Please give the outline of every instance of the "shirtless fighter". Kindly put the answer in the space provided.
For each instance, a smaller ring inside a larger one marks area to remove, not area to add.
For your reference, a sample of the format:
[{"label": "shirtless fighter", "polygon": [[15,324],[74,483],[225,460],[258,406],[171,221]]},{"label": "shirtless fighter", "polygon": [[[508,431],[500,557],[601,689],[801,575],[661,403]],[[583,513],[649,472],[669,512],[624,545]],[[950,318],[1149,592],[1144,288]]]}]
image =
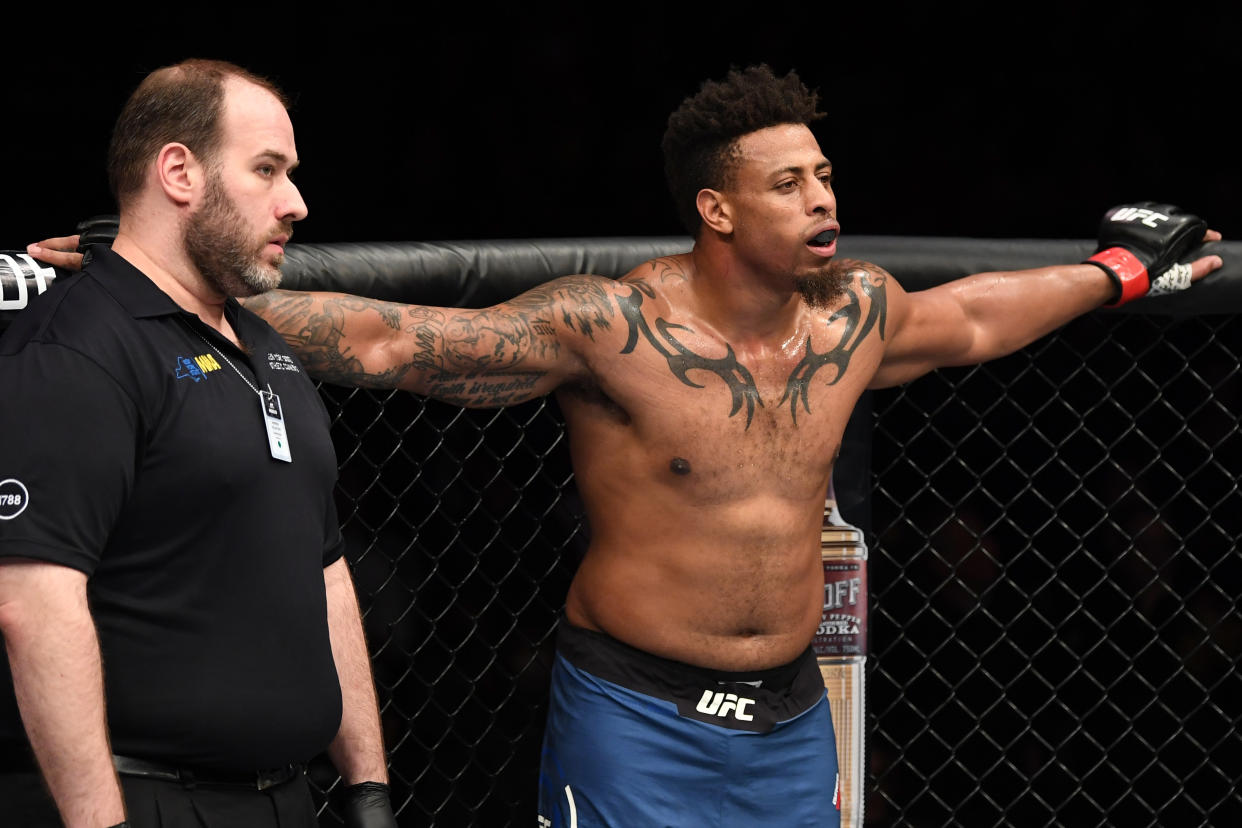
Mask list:
[{"label": "shirtless fighter", "polygon": [[668,180],[681,215],[695,241],[691,252],[647,262],[619,280],[587,275],[562,277],[491,308],[472,310],[403,305],[337,294],[272,291],[245,302],[284,335],[312,375],[329,383],[405,390],[469,407],[500,407],[555,392],[568,429],[573,465],[591,528],[590,546],[571,585],[558,638],[540,784],[540,826],[836,826],[834,735],[824,687],[810,646],[824,603],[819,534],[829,480],[851,410],[864,390],[906,383],[937,367],[974,364],[1009,354],[1085,312],[1155,291],[1183,288],[1222,265],[1215,255],[1180,265],[1200,242],[1221,238],[1201,220],[1167,205],[1141,205],[1110,214],[1102,224],[1101,250],[1091,262],[974,276],[911,294],[873,263],[835,260],[839,227],[830,166],[807,124],[818,119],[817,98],[793,73],[780,77],[758,65],[706,84],[671,115],[663,142]]}]

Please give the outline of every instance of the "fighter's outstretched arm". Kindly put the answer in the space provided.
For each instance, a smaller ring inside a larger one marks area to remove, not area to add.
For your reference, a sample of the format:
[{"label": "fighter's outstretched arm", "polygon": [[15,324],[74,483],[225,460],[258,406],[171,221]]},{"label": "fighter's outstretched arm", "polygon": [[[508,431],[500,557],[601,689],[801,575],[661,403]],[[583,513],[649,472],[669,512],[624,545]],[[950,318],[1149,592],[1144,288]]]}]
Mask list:
[{"label": "fighter's outstretched arm", "polygon": [[[280,332],[314,378],[334,384],[378,388],[399,388],[467,407],[501,407],[539,397],[586,372],[580,348],[610,326],[619,313],[614,280],[592,275],[572,275],[549,281],[506,302],[484,309],[460,309],[403,304],[338,293],[275,290],[241,301]],[[43,261],[72,270],[82,266],[78,235],[47,239],[29,246],[28,253]]]},{"label": "fighter's outstretched arm", "polygon": [[334,384],[380,388],[399,388],[467,407],[500,407],[536,398],[585,373],[581,346],[609,325],[617,310],[612,279],[581,275],[558,278],[506,302],[480,310],[400,304],[344,294],[277,290],[244,300],[245,305],[280,332],[313,377]]},{"label": "fighter's outstretched arm", "polygon": [[[1004,356],[1059,328],[1077,316],[1109,303],[1119,304],[1147,293],[1148,285],[1164,290],[1185,288],[1222,266],[1221,257],[1207,254],[1185,265],[1186,253],[1202,242],[1219,241],[1222,235],[1205,227],[1201,220],[1164,205],[1150,205],[1166,209],[1169,214],[1155,213],[1169,222],[1145,224],[1139,208],[1127,207],[1128,213],[1113,211],[1106,217],[1101,236],[1101,251],[1088,263],[1051,266],[1018,271],[980,273],[914,293],[905,293],[885,271],[868,264],[869,278],[886,282],[887,314],[886,345],[880,366],[869,385],[873,388],[891,387],[914,379],[938,367],[976,364]],[[1131,220],[1141,227],[1126,226]]]}]

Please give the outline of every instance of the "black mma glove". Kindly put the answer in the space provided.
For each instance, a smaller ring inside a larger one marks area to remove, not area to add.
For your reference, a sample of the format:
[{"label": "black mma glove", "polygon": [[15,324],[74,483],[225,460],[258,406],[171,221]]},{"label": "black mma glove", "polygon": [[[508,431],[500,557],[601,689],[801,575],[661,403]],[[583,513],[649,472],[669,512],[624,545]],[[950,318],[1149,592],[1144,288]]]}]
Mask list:
[{"label": "black mma glove", "polygon": [[397,828],[397,823],[391,806],[388,785],[376,782],[363,782],[344,788],[344,823],[347,828]]},{"label": "black mma glove", "polygon": [[1086,261],[1101,267],[1118,286],[1117,296],[1106,307],[1115,307],[1146,295],[1158,295],[1186,289],[1191,285],[1190,265],[1182,262],[1190,251],[1202,243],[1207,226],[1205,221],[1173,205],[1150,202],[1136,202],[1115,207],[1108,211],[1100,224],[1098,250]]}]

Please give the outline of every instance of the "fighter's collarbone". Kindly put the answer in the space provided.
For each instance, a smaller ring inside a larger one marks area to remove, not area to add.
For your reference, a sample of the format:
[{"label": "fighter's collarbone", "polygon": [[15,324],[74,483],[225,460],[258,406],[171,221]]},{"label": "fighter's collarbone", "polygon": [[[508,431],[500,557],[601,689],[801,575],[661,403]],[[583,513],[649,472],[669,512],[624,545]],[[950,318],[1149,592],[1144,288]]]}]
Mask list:
[{"label": "fighter's collarbone", "polygon": [[617,341],[599,342],[587,359],[588,381],[634,418],[641,418],[648,409],[658,413],[666,405],[675,406],[683,415],[699,412],[740,423],[748,430],[767,420],[768,427],[811,425],[822,429],[826,423],[845,420],[874,369],[875,355],[865,341],[860,348],[844,346],[824,333],[817,337],[791,337],[783,347],[742,347],[713,336],[697,334],[688,324],[663,324],[643,317],[641,325],[632,317],[628,339],[612,350]]}]

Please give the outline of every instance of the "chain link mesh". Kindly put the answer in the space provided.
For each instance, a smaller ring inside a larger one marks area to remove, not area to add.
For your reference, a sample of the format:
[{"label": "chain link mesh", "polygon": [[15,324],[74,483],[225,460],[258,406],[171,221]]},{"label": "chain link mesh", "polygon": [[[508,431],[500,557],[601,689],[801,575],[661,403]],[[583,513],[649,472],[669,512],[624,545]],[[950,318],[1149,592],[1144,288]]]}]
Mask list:
[{"label": "chain link mesh", "polygon": [[[573,485],[559,410],[550,398],[498,410],[468,410],[398,392],[377,392],[320,385],[331,416],[340,469],[338,504],[370,645],[390,762],[392,796],[402,826],[532,825],[555,622],[586,542],[586,526]],[[310,773],[326,798],[321,823],[338,826],[332,766],[323,759]]]},{"label": "chain link mesh", "polygon": [[1235,319],[1205,317],[1173,322],[1152,317],[1095,314],[1010,357],[977,368],[946,370],[877,397],[873,448],[872,659],[869,693],[869,823],[894,826],[1103,825],[1242,825],[1238,784],[1242,769],[1239,586],[1242,580],[1235,539],[1242,535],[1239,332]]},{"label": "chain link mesh", "polygon": [[[1178,320],[1094,313],[1010,357],[979,367],[938,371],[905,387],[874,394],[869,685],[867,823],[886,826],[1113,825],[1242,825],[1239,655],[1242,629],[1237,596],[1242,577],[1235,539],[1242,535],[1239,324],[1229,317]],[[574,489],[559,412],[550,398],[497,411],[469,411],[403,394],[320,387],[331,412],[341,469],[338,503],[372,650],[390,759],[394,802],[402,826],[532,826],[554,625],[588,532]],[[337,825],[339,781],[325,760],[311,767],[326,825]]]}]

